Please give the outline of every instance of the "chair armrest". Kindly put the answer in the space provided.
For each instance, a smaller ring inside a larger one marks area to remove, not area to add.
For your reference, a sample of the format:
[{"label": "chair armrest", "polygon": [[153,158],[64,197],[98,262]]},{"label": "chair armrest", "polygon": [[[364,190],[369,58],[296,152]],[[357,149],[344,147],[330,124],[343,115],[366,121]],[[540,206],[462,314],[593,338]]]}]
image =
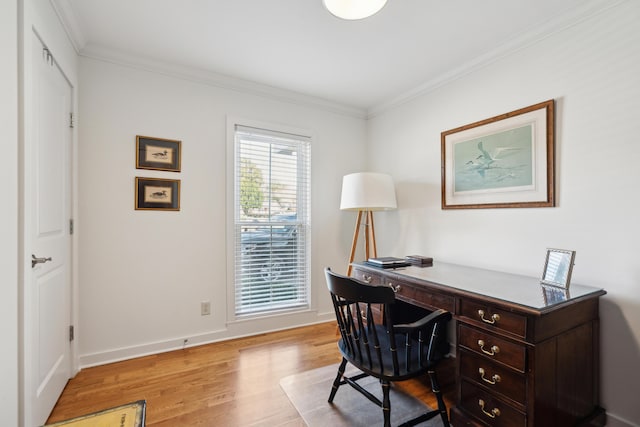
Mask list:
[{"label": "chair armrest", "polygon": [[409,333],[418,330],[424,329],[434,324],[441,322],[446,322],[450,320],[452,316],[450,312],[442,309],[439,309],[422,318],[412,323],[406,324],[398,324],[393,326],[396,333]]}]

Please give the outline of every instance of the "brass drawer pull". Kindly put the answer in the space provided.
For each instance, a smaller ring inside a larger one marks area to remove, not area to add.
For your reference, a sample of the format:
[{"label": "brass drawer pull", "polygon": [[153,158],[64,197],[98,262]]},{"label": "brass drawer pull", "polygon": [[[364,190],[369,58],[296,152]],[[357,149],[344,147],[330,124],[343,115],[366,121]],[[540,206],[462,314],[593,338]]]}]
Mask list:
[{"label": "brass drawer pull", "polygon": [[484,414],[491,418],[495,418],[501,415],[501,413],[499,409],[498,408],[494,408],[489,412],[488,413],[485,409],[485,404],[484,400],[480,399],[478,403],[481,409]]},{"label": "brass drawer pull", "polygon": [[366,283],[371,283],[372,280],[372,276],[364,275],[363,274],[362,281]]},{"label": "brass drawer pull", "polygon": [[401,286],[399,285],[394,285],[394,284],[390,282],[389,285],[395,294],[401,290]]},{"label": "brass drawer pull", "polygon": [[500,315],[496,313],[495,313],[491,316],[491,320],[487,319],[484,317],[485,313],[484,310],[478,310],[478,314],[483,322],[490,324],[494,324],[500,320]]},{"label": "brass drawer pull", "polygon": [[480,375],[482,380],[487,383],[493,385],[500,382],[501,378],[498,374],[494,374],[491,378],[492,379],[487,379],[485,376],[485,371],[483,368],[479,368],[478,371]]},{"label": "brass drawer pull", "polygon": [[499,353],[500,349],[497,345],[493,345],[489,351],[484,349],[485,342],[482,340],[478,340],[478,344],[482,352],[488,355],[493,356],[498,353]]}]

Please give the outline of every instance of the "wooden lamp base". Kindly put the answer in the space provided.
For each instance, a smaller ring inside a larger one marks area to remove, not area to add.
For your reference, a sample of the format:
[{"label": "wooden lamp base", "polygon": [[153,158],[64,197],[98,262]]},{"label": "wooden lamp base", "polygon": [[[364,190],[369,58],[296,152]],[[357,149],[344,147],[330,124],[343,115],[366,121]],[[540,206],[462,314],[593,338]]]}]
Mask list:
[{"label": "wooden lamp base", "polygon": [[351,276],[352,270],[352,265],[355,255],[363,217],[365,222],[365,260],[367,260],[371,257],[377,257],[373,211],[369,210],[368,211],[360,210],[358,214],[353,237],[347,272],[347,276]]}]

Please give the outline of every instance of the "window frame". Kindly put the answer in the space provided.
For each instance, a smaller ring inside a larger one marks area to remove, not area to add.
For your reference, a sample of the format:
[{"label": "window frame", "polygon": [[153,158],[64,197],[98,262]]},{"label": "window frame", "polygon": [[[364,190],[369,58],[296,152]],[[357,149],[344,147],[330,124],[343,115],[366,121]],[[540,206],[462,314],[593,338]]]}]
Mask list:
[{"label": "window frame", "polygon": [[[227,269],[225,290],[227,294],[227,322],[231,323],[248,319],[274,316],[311,311],[313,302],[311,287],[311,228],[311,151],[313,136],[309,130],[271,123],[234,117],[227,117],[227,151],[226,155],[227,163],[227,195],[226,199],[227,215]],[[304,222],[305,235],[303,240],[305,256],[304,267],[306,271],[305,287],[306,303],[297,306],[237,314],[236,305],[236,251],[239,244],[236,226],[236,209],[237,205],[236,196],[240,184],[236,182],[236,131],[237,127],[246,128],[253,128],[266,134],[286,134],[308,140],[309,144],[307,164],[306,202],[302,212],[302,218],[297,222]]]}]

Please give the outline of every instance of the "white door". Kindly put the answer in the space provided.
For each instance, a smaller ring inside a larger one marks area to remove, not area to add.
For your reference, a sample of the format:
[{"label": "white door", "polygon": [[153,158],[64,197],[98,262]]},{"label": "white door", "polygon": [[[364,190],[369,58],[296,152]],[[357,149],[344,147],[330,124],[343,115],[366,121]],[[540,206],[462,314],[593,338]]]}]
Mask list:
[{"label": "white door", "polygon": [[34,34],[32,46],[33,53],[32,98],[32,122],[28,124],[31,135],[27,171],[29,175],[25,201],[28,223],[26,228],[25,243],[30,242],[32,256],[40,260],[30,260],[31,280],[25,280],[25,347],[25,378],[26,386],[25,419],[27,427],[44,424],[71,374],[70,346],[71,294],[71,275],[70,196],[71,190],[70,155],[71,133],[70,124],[71,102],[71,87],[50,53]]}]

